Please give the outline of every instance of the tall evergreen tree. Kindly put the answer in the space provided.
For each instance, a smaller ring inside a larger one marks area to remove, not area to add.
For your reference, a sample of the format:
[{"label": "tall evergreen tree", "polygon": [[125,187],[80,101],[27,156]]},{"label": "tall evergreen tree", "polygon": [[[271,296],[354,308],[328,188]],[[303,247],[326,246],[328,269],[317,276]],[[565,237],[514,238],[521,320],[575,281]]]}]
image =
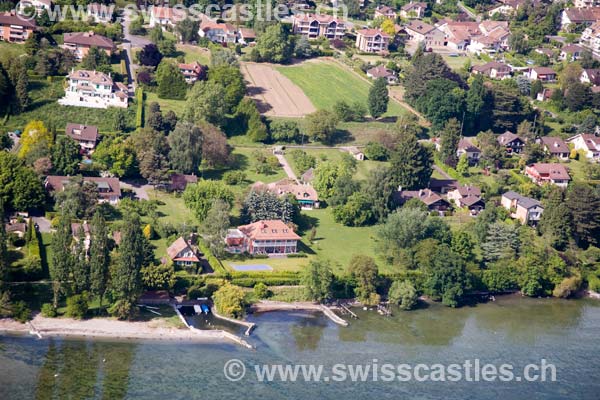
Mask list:
[{"label": "tall evergreen tree", "polygon": [[108,232],[104,218],[101,212],[96,211],[92,219],[90,226],[90,234],[91,240],[89,252],[89,264],[90,286],[90,291],[94,296],[98,296],[101,306],[103,298],[108,286],[108,279],[110,260],[110,255],[108,243]]},{"label": "tall evergreen tree", "polygon": [[541,217],[539,225],[539,230],[555,249],[563,250],[568,243],[571,236],[571,216],[569,208],[565,203],[564,191],[559,188],[555,188],[549,193],[547,201],[544,202],[544,212]]},{"label": "tall evergreen tree", "polygon": [[4,202],[0,196],[0,292],[2,292],[3,286],[7,273],[9,265],[8,264],[7,234],[5,229],[4,218]]},{"label": "tall evergreen tree", "polygon": [[50,265],[50,276],[53,282],[53,304],[55,308],[58,307],[58,303],[60,299],[60,295],[68,293],[66,285],[68,282],[72,271],[73,257],[71,248],[72,240],[70,217],[63,211],[60,216],[58,225],[56,231],[53,236],[51,245],[52,251],[52,255]]},{"label": "tall evergreen tree", "polygon": [[593,188],[586,183],[575,182],[570,187],[566,197],[566,203],[571,213],[573,233],[577,242],[581,246],[596,245],[600,243],[600,196],[594,192]]},{"label": "tall evergreen tree", "polygon": [[78,144],[72,138],[65,136],[61,136],[57,138],[55,145],[52,150],[52,164],[56,172],[62,175],[73,175],[77,173],[79,169],[79,163],[81,160],[80,149]]},{"label": "tall evergreen tree", "polygon": [[81,224],[77,232],[73,232],[78,236],[73,251],[73,263],[72,267],[73,281],[73,293],[79,294],[89,290],[89,268],[87,255],[86,240],[84,225]]},{"label": "tall evergreen tree", "polygon": [[387,110],[389,99],[387,84],[385,78],[378,78],[370,88],[368,96],[368,106],[369,112],[373,118],[377,119],[384,114]]},{"label": "tall evergreen tree", "polygon": [[432,173],[432,167],[433,163],[431,151],[419,143],[416,136],[409,133],[402,134],[395,150],[390,156],[391,165],[392,181],[395,187],[401,186],[404,189],[419,189],[427,187]]},{"label": "tall evergreen tree", "polygon": [[441,143],[440,153],[441,159],[444,163],[450,166],[455,167],[458,161],[457,152],[461,134],[461,127],[460,123],[457,119],[453,118],[447,121],[440,135]]}]

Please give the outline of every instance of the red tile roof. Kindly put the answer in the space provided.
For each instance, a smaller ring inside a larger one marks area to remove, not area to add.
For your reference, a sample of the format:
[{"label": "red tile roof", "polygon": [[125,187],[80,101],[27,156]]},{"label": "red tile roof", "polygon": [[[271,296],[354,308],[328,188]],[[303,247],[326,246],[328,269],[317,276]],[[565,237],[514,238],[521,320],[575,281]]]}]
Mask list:
[{"label": "red tile roof", "polygon": [[250,224],[238,227],[239,230],[252,240],[300,240],[301,238],[289,227],[281,220],[262,220]]}]

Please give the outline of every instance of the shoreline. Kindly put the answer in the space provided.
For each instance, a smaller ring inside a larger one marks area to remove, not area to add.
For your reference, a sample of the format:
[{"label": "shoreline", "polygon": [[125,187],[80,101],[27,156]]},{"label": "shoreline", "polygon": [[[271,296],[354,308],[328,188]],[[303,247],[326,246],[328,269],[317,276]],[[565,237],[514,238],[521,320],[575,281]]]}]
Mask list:
[{"label": "shoreline", "polygon": [[94,318],[86,320],[77,320],[69,318],[47,318],[38,314],[35,318],[27,323],[22,323],[9,318],[0,319],[0,334],[34,335],[39,338],[52,337],[105,338],[103,339],[133,340],[176,341],[202,343],[213,343],[217,342],[242,344],[237,336],[221,330],[203,330],[184,328],[175,328],[159,322],[120,321],[115,319],[103,318]]}]

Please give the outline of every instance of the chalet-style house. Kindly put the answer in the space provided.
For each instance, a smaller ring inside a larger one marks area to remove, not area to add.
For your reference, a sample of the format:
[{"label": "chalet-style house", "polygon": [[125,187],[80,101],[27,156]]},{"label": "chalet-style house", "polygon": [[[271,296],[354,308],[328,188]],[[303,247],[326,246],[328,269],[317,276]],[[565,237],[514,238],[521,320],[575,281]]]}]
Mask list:
[{"label": "chalet-style house", "polygon": [[568,184],[571,178],[565,166],[558,163],[535,163],[525,168],[525,175],[526,175],[539,185],[548,184],[552,184],[561,187],[567,187]]},{"label": "chalet-style house", "polygon": [[150,28],[157,26],[161,26],[165,31],[167,27],[168,28],[173,28],[177,21],[176,21],[174,9],[169,7],[154,6],[151,8],[149,24]]},{"label": "chalet-style house", "polygon": [[243,45],[250,45],[256,41],[256,34],[254,30],[250,28],[241,27],[239,28],[238,37],[238,42]]},{"label": "chalet-style house", "polygon": [[566,8],[562,11],[561,18],[561,29],[569,29],[571,25],[591,25],[596,22],[600,20],[600,7],[591,7],[587,8]]},{"label": "chalet-style house", "polygon": [[590,134],[579,134],[568,139],[567,138],[567,142],[573,144],[574,150],[580,151],[584,153],[586,158],[590,160],[596,161],[600,161],[600,137]]},{"label": "chalet-style house", "polygon": [[181,174],[175,173],[170,176],[169,190],[176,192],[183,192],[186,188],[188,184],[194,184],[198,182],[198,179],[196,175]]},{"label": "chalet-style house", "polygon": [[584,48],[578,45],[574,44],[568,44],[561,48],[559,56],[559,60],[575,61],[581,57],[581,55],[585,50]]},{"label": "chalet-style house", "polygon": [[473,66],[471,70],[473,74],[481,74],[493,79],[503,79],[511,77],[511,69],[508,65],[498,62],[492,61],[482,65]]},{"label": "chalet-style house", "polygon": [[374,17],[377,18],[385,18],[390,19],[395,21],[397,18],[397,14],[394,10],[394,9],[386,5],[380,5],[378,6],[377,6],[374,12]]},{"label": "chalet-style house", "polygon": [[570,152],[568,145],[562,139],[558,137],[553,137],[547,136],[540,139],[545,152],[554,157],[558,158],[562,160],[568,160]]},{"label": "chalet-style house", "polygon": [[114,51],[115,46],[112,40],[104,36],[96,34],[92,31],[87,32],[80,32],[64,33],[63,38],[64,43],[61,47],[72,51],[75,56],[78,60],[82,60],[88,53],[91,48],[94,47],[105,52],[110,57]]},{"label": "chalet-style house", "polygon": [[462,138],[459,142],[457,150],[457,157],[461,157],[464,153],[465,154],[470,165],[474,165],[478,163],[481,155],[481,150],[477,147],[468,139]]},{"label": "chalet-style house", "polygon": [[446,34],[439,29],[420,20],[410,20],[404,27],[405,30],[410,40],[424,44],[426,49],[430,49],[434,46],[444,46],[446,43]]},{"label": "chalet-style house", "polygon": [[540,202],[532,198],[523,196],[513,191],[510,191],[503,194],[501,200],[501,205],[510,212],[511,217],[519,220],[523,224],[536,225],[539,221],[544,210]]},{"label": "chalet-style house", "polygon": [[92,153],[96,146],[98,139],[98,130],[97,126],[68,123],[65,132],[67,136],[77,141],[83,153],[88,154]]},{"label": "chalet-style house", "polygon": [[321,14],[305,14],[301,15],[294,15],[293,20],[293,33],[308,37],[310,39],[314,39],[318,37],[324,37],[330,40],[337,39],[341,39],[344,37],[346,26],[344,21],[333,16]]},{"label": "chalet-style house", "polygon": [[52,0],[23,0],[17,3],[19,6],[18,13],[23,15],[27,15],[26,10],[29,8],[34,8],[38,17],[44,10],[49,11],[52,5]]},{"label": "chalet-style house", "polygon": [[236,229],[229,229],[225,240],[226,244],[226,250],[231,253],[247,253],[253,255],[259,254],[276,255],[296,254],[298,250],[298,241],[302,239],[294,232],[295,231],[280,220],[261,220],[250,224],[241,226]]},{"label": "chalet-style house", "polygon": [[192,266],[200,264],[200,259],[197,254],[196,250],[194,248],[187,240],[182,237],[180,237],[168,247],[166,251],[167,255],[174,265],[181,266]]},{"label": "chalet-style house", "polygon": [[434,211],[441,214],[449,208],[449,202],[440,195],[430,189],[421,189],[412,191],[404,190],[400,190],[394,193],[394,200],[398,205],[402,205],[408,201],[416,198],[425,204],[430,211]]},{"label": "chalet-style house", "polygon": [[192,84],[198,80],[202,80],[206,78],[207,68],[196,61],[191,63],[179,63],[178,67],[180,71],[183,75],[187,84]]},{"label": "chalet-style house", "polygon": [[428,6],[426,2],[414,2],[411,0],[410,2],[401,7],[400,16],[406,19],[422,19],[425,15],[426,9],[427,11]]},{"label": "chalet-style house", "polygon": [[[96,185],[100,203],[106,202],[115,205],[119,202],[121,195],[120,183],[118,178],[100,177],[83,177],[83,183],[91,183]],[[44,185],[47,191],[51,193],[63,191],[66,185],[68,185],[71,181],[71,177],[67,176],[55,176],[51,175],[46,178]]]},{"label": "chalet-style house", "polygon": [[23,19],[14,13],[8,12],[4,13],[0,13],[0,40],[2,41],[18,43],[24,43],[33,33],[38,28],[34,20]]},{"label": "chalet-style house", "polygon": [[532,80],[539,80],[545,82],[552,82],[556,80],[557,74],[552,68],[546,67],[533,67],[535,68],[530,68],[526,74],[527,77]]},{"label": "chalet-style house", "polygon": [[88,70],[73,70],[68,76],[68,86],[65,91],[65,96],[58,100],[59,104],[63,105],[105,109],[109,107],[117,107],[126,108],[128,105],[128,90],[127,86],[119,82],[115,83],[109,73],[108,75],[101,72]]},{"label": "chalet-style house", "polygon": [[311,185],[305,184],[299,184],[289,179],[284,179],[279,181],[267,184],[261,182],[257,182],[252,185],[252,190],[259,191],[268,191],[280,197],[291,195],[295,197],[302,209],[306,210],[310,210],[315,208],[319,208],[319,200],[317,192]]},{"label": "chalet-style house", "polygon": [[201,24],[198,32],[200,37],[206,38],[212,42],[217,43],[236,43],[238,37],[238,33],[236,29],[233,25],[226,23],[208,22],[208,21]]},{"label": "chalet-style house", "polygon": [[395,73],[395,72],[389,69],[382,65],[374,67],[366,71],[366,76],[372,79],[385,78],[388,84],[394,84],[398,83],[398,78]]},{"label": "chalet-style house", "polygon": [[525,146],[525,141],[523,140],[517,135],[509,131],[504,132],[506,133],[501,134],[497,137],[498,143],[506,149],[507,154],[511,155],[512,154],[520,154]]},{"label": "chalet-style house", "polygon": [[379,53],[387,51],[391,36],[379,29],[362,29],[357,32],[357,36],[355,46],[361,51],[371,53]]},{"label": "chalet-style house", "polygon": [[581,83],[590,84],[593,86],[599,86],[600,84],[600,69],[583,69],[580,76],[580,81]]},{"label": "chalet-style house", "polygon": [[448,199],[454,203],[458,208],[468,208],[471,212],[471,214],[475,215],[485,208],[485,204],[482,198],[481,194],[481,190],[479,187],[471,185],[460,185],[458,188],[452,191],[448,192]]}]

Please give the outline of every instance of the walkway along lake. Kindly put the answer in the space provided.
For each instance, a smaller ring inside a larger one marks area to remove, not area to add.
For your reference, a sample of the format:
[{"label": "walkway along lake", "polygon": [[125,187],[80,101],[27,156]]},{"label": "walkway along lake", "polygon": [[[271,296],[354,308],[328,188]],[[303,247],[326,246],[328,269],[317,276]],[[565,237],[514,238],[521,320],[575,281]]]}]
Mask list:
[{"label": "walkway along lake", "polygon": [[[185,399],[374,399],[599,399],[600,388],[600,301],[590,299],[567,301],[551,299],[528,299],[517,296],[499,297],[496,302],[458,309],[449,309],[436,304],[413,312],[395,312],[392,318],[383,317],[374,312],[357,311],[359,318],[346,327],[338,326],[321,314],[296,311],[259,313],[250,316],[249,321],[257,324],[256,330],[247,339],[257,350],[248,350],[236,344],[141,341],[73,340],[25,337],[0,337],[0,399]],[[257,382],[254,365],[271,364],[323,364],[326,370],[336,364],[367,364],[376,359],[379,364],[462,363],[468,359],[497,364],[510,363],[517,369],[531,363],[539,363],[542,357],[557,366],[558,382],[348,382],[307,383]],[[231,359],[240,359],[246,366],[247,376],[238,382],[229,382],[223,375],[224,364]]]}]

